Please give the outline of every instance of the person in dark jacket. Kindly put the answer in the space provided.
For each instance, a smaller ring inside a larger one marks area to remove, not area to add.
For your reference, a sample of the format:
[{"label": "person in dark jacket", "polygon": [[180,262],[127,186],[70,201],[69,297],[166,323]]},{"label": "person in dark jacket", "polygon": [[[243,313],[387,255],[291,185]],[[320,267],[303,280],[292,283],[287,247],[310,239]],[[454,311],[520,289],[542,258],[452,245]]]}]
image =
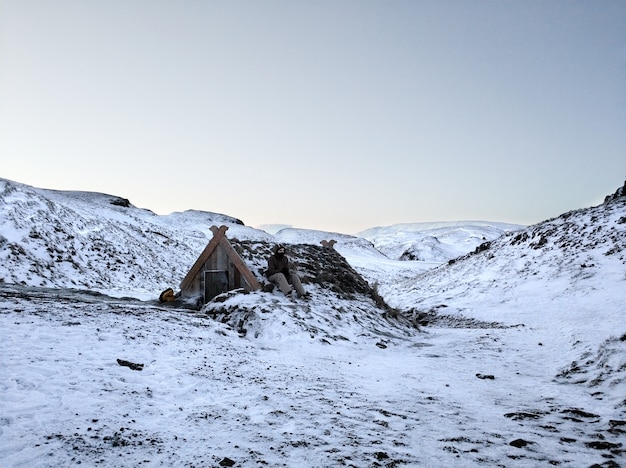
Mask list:
[{"label": "person in dark jacket", "polygon": [[285,254],[285,246],[279,243],[274,249],[274,254],[268,258],[268,267],[266,271],[266,275],[271,283],[276,284],[285,295],[289,294],[295,289],[299,298],[304,297],[309,297],[309,294],[304,290],[299,277],[294,267]]}]

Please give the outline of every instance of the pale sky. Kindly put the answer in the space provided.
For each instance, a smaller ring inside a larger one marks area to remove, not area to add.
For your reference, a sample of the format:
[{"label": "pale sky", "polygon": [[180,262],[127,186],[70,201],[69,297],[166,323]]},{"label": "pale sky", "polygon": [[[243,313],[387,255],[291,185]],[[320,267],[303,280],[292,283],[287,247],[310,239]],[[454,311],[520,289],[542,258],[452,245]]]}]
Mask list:
[{"label": "pale sky", "polygon": [[626,0],[521,0],[515,1],[379,0],[0,0],[0,177],[43,188],[103,192],[128,198],[134,205],[160,214],[195,209],[234,215],[250,226],[276,223],[349,234],[375,226],[415,222],[475,220],[533,224],[571,210],[596,204],[623,184],[626,174]]}]

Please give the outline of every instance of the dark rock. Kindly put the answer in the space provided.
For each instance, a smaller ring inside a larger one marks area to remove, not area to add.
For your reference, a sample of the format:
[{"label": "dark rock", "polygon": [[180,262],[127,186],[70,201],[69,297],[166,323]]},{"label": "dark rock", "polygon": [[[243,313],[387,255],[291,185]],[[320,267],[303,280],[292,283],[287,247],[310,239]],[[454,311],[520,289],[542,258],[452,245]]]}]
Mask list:
[{"label": "dark rock", "polygon": [[509,443],[509,445],[519,448],[521,448],[533,443],[522,439],[517,439]]},{"label": "dark rock", "polygon": [[384,460],[389,458],[389,456],[387,453],[383,452],[377,452],[374,454],[378,461]]},{"label": "dark rock", "polygon": [[569,414],[580,417],[587,418],[594,418],[592,419],[600,418],[600,416],[596,414],[591,413],[575,408],[568,408],[570,409],[565,409],[560,412],[563,414]]},{"label": "dark rock", "polygon": [[482,379],[486,379],[495,380],[495,376],[494,375],[477,373],[476,376],[477,378]]},{"label": "dark rock", "polygon": [[124,198],[119,197],[113,198],[115,199],[110,200],[110,204],[126,208],[129,208],[131,205],[129,200]]},{"label": "dark rock", "polygon": [[595,464],[590,466],[589,468],[624,468],[612,460],[609,460],[601,465],[599,464]]},{"label": "dark rock", "polygon": [[474,250],[474,254],[476,254],[489,250],[489,249],[491,246],[491,242],[485,242],[481,244]]},{"label": "dark rock", "polygon": [[144,366],[144,364],[140,364],[131,362],[125,360],[117,359],[117,361],[120,366],[124,366],[128,367],[133,370],[139,371],[143,370]]},{"label": "dark rock", "polygon": [[623,186],[619,188],[612,194],[605,197],[604,202],[605,204],[613,200],[619,199],[620,198],[626,196],[626,181],[625,181]]},{"label": "dark rock", "polygon": [[606,441],[592,441],[590,442],[586,442],[585,445],[590,448],[592,448],[598,450],[612,450],[620,448],[623,445],[620,443],[613,443]]},{"label": "dark rock", "polygon": [[542,413],[538,412],[531,413],[527,412],[523,412],[519,411],[521,412],[507,413],[503,416],[510,418],[517,421],[519,420],[532,419],[538,419],[542,417],[543,415]]}]

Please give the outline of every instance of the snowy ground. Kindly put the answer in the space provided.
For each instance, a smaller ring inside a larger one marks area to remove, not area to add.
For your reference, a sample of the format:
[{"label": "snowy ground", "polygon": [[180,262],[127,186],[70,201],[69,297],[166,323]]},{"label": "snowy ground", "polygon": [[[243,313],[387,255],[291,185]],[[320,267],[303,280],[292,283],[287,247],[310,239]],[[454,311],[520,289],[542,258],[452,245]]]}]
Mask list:
[{"label": "snowy ground", "polygon": [[[534,331],[527,327],[431,328],[412,338],[388,340],[383,347],[377,337],[365,333],[360,341],[325,343],[304,333],[275,333],[243,338],[228,326],[189,311],[160,308],[155,304],[68,291],[26,289],[4,285],[0,294],[0,317],[5,338],[0,346],[3,370],[0,433],[3,442],[0,454],[3,467],[114,466],[451,466],[587,466],[623,462],[624,414],[615,412],[618,395],[610,386],[624,387],[624,382],[599,384],[594,392],[565,378],[557,379],[544,363],[545,352]],[[624,348],[624,341],[615,340],[603,347],[610,361],[612,348]],[[139,371],[118,364],[117,358],[145,366]],[[278,313],[266,329],[280,330],[282,317]]]}]

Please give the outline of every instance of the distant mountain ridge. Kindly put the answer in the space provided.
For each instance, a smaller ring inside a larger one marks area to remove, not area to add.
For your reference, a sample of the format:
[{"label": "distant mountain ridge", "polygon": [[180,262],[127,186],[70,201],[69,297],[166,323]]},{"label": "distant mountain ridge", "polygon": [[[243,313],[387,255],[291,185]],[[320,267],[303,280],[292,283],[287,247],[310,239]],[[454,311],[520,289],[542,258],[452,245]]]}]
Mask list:
[{"label": "distant mountain ridge", "polygon": [[499,238],[503,233],[524,229],[523,225],[493,222],[477,221],[457,221],[453,222],[407,223],[388,226],[371,228],[356,234],[371,241],[376,248],[392,259],[425,261],[442,263],[465,254],[484,242]]}]

